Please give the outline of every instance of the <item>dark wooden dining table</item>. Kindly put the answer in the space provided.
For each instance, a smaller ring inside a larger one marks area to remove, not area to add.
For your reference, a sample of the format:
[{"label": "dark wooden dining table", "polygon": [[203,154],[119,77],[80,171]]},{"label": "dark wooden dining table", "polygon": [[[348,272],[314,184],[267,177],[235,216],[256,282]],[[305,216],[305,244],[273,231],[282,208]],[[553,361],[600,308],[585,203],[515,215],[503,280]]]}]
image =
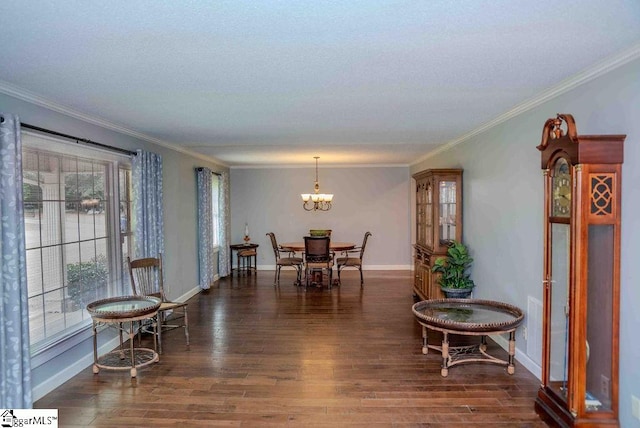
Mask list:
[{"label": "dark wooden dining table", "polygon": [[[330,241],[330,249],[335,252],[350,250],[355,248],[356,244],[350,242]],[[283,250],[291,250],[297,252],[302,252],[306,249],[303,241],[298,242],[289,242],[280,244],[280,248]]]}]

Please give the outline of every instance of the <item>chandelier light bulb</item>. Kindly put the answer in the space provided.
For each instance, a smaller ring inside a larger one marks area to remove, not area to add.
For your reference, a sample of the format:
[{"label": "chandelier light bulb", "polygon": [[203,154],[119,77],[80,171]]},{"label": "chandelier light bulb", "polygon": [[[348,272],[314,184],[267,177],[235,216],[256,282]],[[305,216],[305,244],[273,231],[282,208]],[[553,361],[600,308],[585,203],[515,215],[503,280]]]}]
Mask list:
[{"label": "chandelier light bulb", "polygon": [[332,205],[333,194],[329,194],[319,193],[318,170],[318,161],[319,157],[315,155],[316,164],[314,188],[314,193],[306,194],[300,194],[303,201],[303,208],[307,211],[327,211],[331,209]]}]

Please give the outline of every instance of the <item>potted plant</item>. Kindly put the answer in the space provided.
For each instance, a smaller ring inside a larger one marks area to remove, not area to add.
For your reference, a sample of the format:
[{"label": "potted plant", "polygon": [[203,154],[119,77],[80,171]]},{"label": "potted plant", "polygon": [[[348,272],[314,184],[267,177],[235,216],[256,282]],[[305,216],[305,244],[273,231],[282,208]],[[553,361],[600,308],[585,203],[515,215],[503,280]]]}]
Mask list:
[{"label": "potted plant", "polygon": [[468,272],[474,259],[469,255],[467,247],[463,243],[452,241],[448,248],[446,256],[436,259],[432,268],[432,271],[440,274],[438,281],[443,292],[447,298],[469,298],[475,285]]}]

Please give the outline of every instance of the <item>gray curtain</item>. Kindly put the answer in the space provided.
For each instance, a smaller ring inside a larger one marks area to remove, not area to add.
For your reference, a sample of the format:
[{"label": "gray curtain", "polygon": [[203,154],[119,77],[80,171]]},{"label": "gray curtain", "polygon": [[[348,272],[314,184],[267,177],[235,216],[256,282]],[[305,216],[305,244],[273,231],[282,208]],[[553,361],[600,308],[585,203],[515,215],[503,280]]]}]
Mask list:
[{"label": "gray curtain", "polygon": [[162,165],[162,159],[160,155],[137,149],[137,155],[132,158],[132,180],[134,220],[133,218],[135,250],[136,258],[155,257],[164,252],[163,192]]},{"label": "gray curtain", "polygon": [[19,119],[15,116],[0,112],[0,152],[1,156],[0,173],[0,230],[1,234],[0,253],[0,266],[2,277],[0,284],[1,301],[0,308],[0,409],[32,408],[29,327],[28,313],[24,215],[23,210],[22,148],[21,144]]},{"label": "gray curtain", "polygon": [[229,175],[227,172],[223,172],[219,181],[219,235],[219,266],[218,268],[220,277],[227,277],[230,273],[230,260],[228,231],[230,230],[229,199]]},{"label": "gray curtain", "polygon": [[212,200],[212,171],[207,168],[196,168],[197,188],[198,212],[198,249],[199,271],[199,286],[204,290],[209,289],[214,282],[215,273],[213,263],[213,223]]}]

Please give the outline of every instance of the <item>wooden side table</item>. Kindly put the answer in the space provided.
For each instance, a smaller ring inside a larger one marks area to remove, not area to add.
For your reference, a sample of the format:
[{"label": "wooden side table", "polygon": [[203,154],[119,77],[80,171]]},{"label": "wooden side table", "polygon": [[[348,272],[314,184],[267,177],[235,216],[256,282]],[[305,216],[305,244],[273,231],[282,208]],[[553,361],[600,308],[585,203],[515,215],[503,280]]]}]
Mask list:
[{"label": "wooden side table", "polygon": [[[233,274],[233,252],[236,251],[237,265],[236,271],[240,274],[240,272],[245,271],[249,274],[257,270],[257,249],[260,244],[250,243],[245,243],[241,244],[230,244],[230,273]],[[241,260],[244,262],[248,262],[248,266],[241,265]]]}]

